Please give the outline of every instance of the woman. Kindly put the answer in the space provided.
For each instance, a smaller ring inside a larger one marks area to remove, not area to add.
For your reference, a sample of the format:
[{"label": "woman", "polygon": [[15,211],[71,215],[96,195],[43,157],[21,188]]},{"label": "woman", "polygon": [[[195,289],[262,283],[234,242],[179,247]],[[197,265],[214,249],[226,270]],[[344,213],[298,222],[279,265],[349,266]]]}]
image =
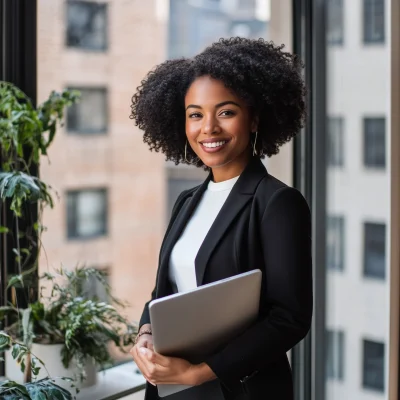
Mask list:
[{"label": "woman", "polygon": [[[277,154],[280,146],[291,139],[301,129],[305,114],[304,87],[300,72],[301,62],[269,41],[234,38],[228,40],[222,39],[192,59],[181,59],[164,62],[149,73],[133,97],[132,117],[144,133],[144,140],[152,150],[163,152],[168,160],[195,165],[209,170],[209,178],[198,187],[182,192],[176,201],[161,249],[156,284],[151,300],[255,269],[261,269],[263,273],[259,320],[252,327],[200,364],[194,366],[184,359],[165,357],[153,351],[148,302],[144,308],[137,341],[131,352],[135,361],[147,380],[146,400],[158,399],[156,384],[188,384],[196,387],[180,393],[179,399],[193,399],[197,398],[293,400],[293,390],[291,372],[286,353],[308,333],[311,324],[312,302],[311,226],[309,208],[301,194],[268,174],[260,158]],[[210,393],[199,395],[206,382],[214,382],[215,397]]]}]

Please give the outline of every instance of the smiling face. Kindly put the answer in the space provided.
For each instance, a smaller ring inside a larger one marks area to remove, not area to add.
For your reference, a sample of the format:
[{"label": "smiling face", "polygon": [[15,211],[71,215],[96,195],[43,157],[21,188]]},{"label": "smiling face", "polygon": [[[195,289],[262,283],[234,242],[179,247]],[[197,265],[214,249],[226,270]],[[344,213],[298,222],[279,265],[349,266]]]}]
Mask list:
[{"label": "smiling face", "polygon": [[257,121],[251,115],[248,107],[245,102],[225,87],[223,83],[208,76],[203,76],[196,79],[189,88],[185,97],[186,123],[186,133],[189,144],[193,150],[205,165],[211,168],[213,172],[214,182],[222,181],[240,175],[248,162],[251,154],[250,145],[250,134],[257,130]]}]

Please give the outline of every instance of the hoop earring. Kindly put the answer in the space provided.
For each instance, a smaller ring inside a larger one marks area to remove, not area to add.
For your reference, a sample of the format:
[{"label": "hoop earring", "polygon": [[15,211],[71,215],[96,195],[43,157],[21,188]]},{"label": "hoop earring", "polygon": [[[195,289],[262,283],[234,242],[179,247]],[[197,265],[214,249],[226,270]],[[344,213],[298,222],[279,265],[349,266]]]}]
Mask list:
[{"label": "hoop earring", "polygon": [[257,155],[256,144],[258,132],[257,130],[255,133],[255,139],[253,145],[253,156],[256,156]]}]

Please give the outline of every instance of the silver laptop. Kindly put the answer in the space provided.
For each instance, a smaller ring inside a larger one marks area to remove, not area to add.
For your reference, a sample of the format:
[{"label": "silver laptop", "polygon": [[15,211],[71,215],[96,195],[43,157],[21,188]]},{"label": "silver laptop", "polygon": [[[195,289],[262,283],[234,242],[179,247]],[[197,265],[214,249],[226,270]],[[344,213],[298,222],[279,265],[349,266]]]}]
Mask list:
[{"label": "silver laptop", "polygon": [[[153,300],[149,306],[155,352],[163,355],[183,358],[193,363],[199,363],[225,345],[230,340],[239,335],[258,318],[262,274],[260,270],[253,270],[248,272],[209,284],[201,286],[189,292],[175,294],[159,299]],[[158,392],[160,397],[165,397],[189,388],[191,386],[175,385],[158,385]]]}]

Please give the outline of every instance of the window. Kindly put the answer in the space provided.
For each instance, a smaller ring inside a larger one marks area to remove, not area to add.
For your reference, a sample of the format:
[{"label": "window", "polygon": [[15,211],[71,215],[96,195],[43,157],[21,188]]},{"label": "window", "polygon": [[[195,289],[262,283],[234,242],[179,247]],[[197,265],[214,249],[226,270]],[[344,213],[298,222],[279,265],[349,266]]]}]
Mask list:
[{"label": "window", "polygon": [[385,39],[384,6],[384,0],[364,0],[364,14],[363,27],[364,43],[384,43]]},{"label": "window", "polygon": [[344,269],[344,245],[345,241],[344,232],[344,217],[340,216],[328,216],[327,223],[327,249],[326,253],[327,257],[327,264],[328,268],[336,270],[343,271]]},{"label": "window", "polygon": [[108,127],[107,98],[107,90],[104,88],[79,88],[75,87],[70,89],[78,90],[81,94],[80,102],[70,107],[67,112],[67,128],[68,132],[83,134],[89,134],[106,133]]},{"label": "window", "polygon": [[385,168],[386,164],[386,146],[385,133],[386,127],[385,118],[364,118],[364,165],[368,167],[381,168]]},{"label": "window", "polygon": [[386,256],[385,252],[386,236],[386,228],[385,224],[371,223],[364,223],[364,275],[370,277],[382,279],[385,279],[385,268]]},{"label": "window", "polygon": [[331,45],[343,45],[343,0],[328,0],[327,5],[327,43]]},{"label": "window", "polygon": [[363,387],[365,388],[377,390],[384,393],[384,367],[385,363],[384,358],[384,343],[381,343],[368,340],[363,340]]},{"label": "window", "polygon": [[327,152],[328,156],[328,165],[337,167],[339,166],[343,166],[344,162],[344,151],[343,122],[343,118],[339,117],[330,117],[327,122],[328,136],[327,144],[328,146]]},{"label": "window", "polygon": [[107,191],[104,189],[98,189],[96,190],[91,190],[71,191],[67,193],[67,232],[68,238],[91,238],[105,235],[107,232]]},{"label": "window", "polygon": [[331,379],[342,380],[344,379],[344,332],[342,331],[327,330],[326,335],[326,370],[327,378]]},{"label": "window", "polygon": [[107,4],[87,1],[70,1],[67,2],[67,35],[66,42],[68,47],[82,48],[87,50],[104,51],[107,49]]}]

